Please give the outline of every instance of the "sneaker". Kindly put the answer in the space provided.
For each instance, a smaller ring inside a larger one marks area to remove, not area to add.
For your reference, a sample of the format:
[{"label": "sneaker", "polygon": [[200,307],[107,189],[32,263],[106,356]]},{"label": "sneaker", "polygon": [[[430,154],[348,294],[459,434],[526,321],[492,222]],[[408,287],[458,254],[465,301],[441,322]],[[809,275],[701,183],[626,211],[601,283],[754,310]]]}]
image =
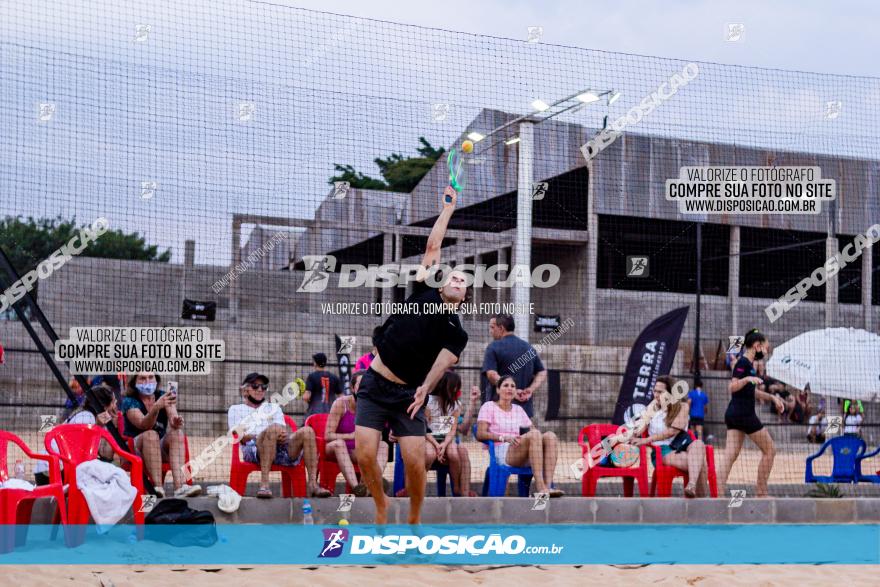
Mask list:
[{"label": "sneaker", "polygon": [[163,487],[155,487],[154,489],[155,493],[159,499],[164,499],[166,495]]},{"label": "sneaker", "polygon": [[198,495],[201,493],[202,489],[200,485],[195,484],[193,485],[183,485],[174,492],[174,498],[180,498],[193,497]]}]

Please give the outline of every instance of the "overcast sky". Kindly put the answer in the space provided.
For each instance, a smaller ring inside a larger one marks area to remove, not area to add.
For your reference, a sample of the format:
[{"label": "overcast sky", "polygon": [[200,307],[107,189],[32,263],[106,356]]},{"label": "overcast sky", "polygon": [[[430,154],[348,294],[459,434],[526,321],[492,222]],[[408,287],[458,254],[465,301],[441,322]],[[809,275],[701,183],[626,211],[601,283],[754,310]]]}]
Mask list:
[{"label": "overcast sky", "polygon": [[[0,85],[0,214],[76,217],[80,224],[104,215],[114,228],[140,232],[181,260],[184,239],[195,238],[199,263],[229,262],[231,213],[308,218],[326,197],[335,163],[347,163],[374,177],[380,176],[373,159],[395,153],[414,155],[420,135],[436,146],[451,147],[468,128],[483,107],[524,115],[536,97],[551,101],[588,88],[620,90],[622,96],[613,106],[601,101],[560,118],[583,127],[585,142],[606,116],[620,117],[692,61],[700,63],[699,77],[645,117],[632,132],[796,151],[880,159],[880,65],[876,60],[878,8],[867,2],[569,1],[551,3],[447,0],[442,2],[234,0],[69,0],[32,0],[0,13]],[[540,43],[526,43],[529,27],[544,27]],[[448,103],[448,117],[434,120],[432,107]],[[741,25],[739,41],[728,40],[730,24]],[[56,109],[43,121],[37,114],[41,103]],[[840,101],[843,109],[828,117],[828,101]],[[535,156],[551,156],[557,151],[546,148]]]},{"label": "overcast sky", "polygon": [[[878,29],[880,25],[880,3],[873,0],[628,0],[448,0],[438,2],[386,0],[310,0],[294,2],[275,0],[273,3],[429,27],[516,39],[527,38],[527,26],[543,26],[543,43],[682,59],[849,75],[880,76]],[[744,25],[742,37],[737,43],[726,40],[729,22]]]}]

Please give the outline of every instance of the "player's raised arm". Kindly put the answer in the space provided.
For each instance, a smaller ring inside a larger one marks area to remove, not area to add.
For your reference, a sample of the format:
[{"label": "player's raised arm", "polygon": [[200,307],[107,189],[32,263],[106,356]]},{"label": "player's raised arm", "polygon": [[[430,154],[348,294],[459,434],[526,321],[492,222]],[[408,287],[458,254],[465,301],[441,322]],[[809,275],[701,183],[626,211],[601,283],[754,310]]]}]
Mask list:
[{"label": "player's raised arm", "polygon": [[429,268],[439,263],[442,244],[447,229],[448,223],[453,213],[457,199],[457,192],[451,186],[447,186],[442,197],[442,209],[433,227],[428,239],[425,253],[421,262],[421,266],[416,277],[416,281],[424,281],[427,277]]}]

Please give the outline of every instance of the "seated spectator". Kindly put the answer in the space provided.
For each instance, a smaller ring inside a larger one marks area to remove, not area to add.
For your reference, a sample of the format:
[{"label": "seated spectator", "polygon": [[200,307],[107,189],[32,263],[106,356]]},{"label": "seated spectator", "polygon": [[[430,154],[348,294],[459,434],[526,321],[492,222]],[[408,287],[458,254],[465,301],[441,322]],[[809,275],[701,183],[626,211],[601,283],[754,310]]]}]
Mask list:
[{"label": "seated spectator", "polygon": [[264,408],[269,384],[268,376],[251,372],[243,380],[240,390],[243,403],[232,405],[228,411],[228,426],[231,431],[247,418],[248,425],[238,439],[243,459],[247,462],[259,465],[261,469],[260,485],[257,498],[273,498],[269,485],[269,476],[272,465],[295,466],[304,460],[307,473],[307,496],[327,498],[332,494],[317,484],[318,461],[317,447],[314,430],[306,425],[292,434],[286,424],[280,405],[271,402]]},{"label": "seated spectator", "polygon": [[123,403],[123,394],[122,383],[117,374],[103,374],[94,376],[89,383],[90,387],[94,387],[96,385],[103,385],[112,391],[116,397],[119,404]]},{"label": "seated spectator", "polygon": [[326,370],[327,358],[324,353],[316,353],[313,357],[313,372],[309,374],[306,380],[306,387],[302,398],[308,405],[305,417],[315,414],[324,414],[329,413],[332,404],[342,393],[341,383],[338,377]]},{"label": "seated spectator", "polygon": [[[115,423],[118,413],[118,408],[115,396],[108,388],[100,385],[90,388],[83,396],[83,402],[65,419],[64,424],[74,424],[95,425],[104,427],[109,423]],[[48,462],[39,459],[35,466],[34,473],[36,485],[45,485],[50,482],[48,474]],[[115,453],[111,446],[106,441],[102,440],[99,446],[99,459],[109,462],[113,461]],[[53,446],[57,451],[57,443],[53,440]],[[46,454],[44,449],[40,454]]]},{"label": "seated spectator", "polygon": [[558,456],[558,443],[556,435],[552,432],[541,433],[533,425],[523,408],[513,403],[517,388],[515,381],[511,375],[502,375],[496,385],[496,400],[484,403],[477,416],[478,422],[477,441],[495,441],[495,457],[501,462],[514,467],[531,465],[537,493],[549,493],[550,497],[561,497],[565,493],[557,488],[551,488]]},{"label": "seated spectator", "polygon": [[848,410],[844,417],[844,435],[860,437],[860,428],[863,422],[863,417],[859,409],[861,407],[861,403],[850,402],[847,406]]},{"label": "seated spectator", "polygon": [[[360,483],[356,475],[352,459],[355,447],[355,420],[357,400],[356,395],[359,388],[361,379],[366,371],[356,371],[352,376],[352,395],[343,396],[334,401],[328,416],[324,436],[326,442],[325,451],[326,458],[337,463],[347,483],[352,489],[353,494],[358,497],[365,497],[368,493],[366,485]],[[380,440],[377,455],[380,471],[384,471],[388,457],[388,444]]]},{"label": "seated spectator", "polygon": [[[460,393],[461,377],[453,371],[447,371],[440,380],[428,400],[426,411],[427,422],[436,446],[437,459],[440,463],[449,464],[454,490],[461,495],[475,497],[476,493],[470,490],[471,467],[467,449],[455,441],[461,410]],[[473,391],[479,396],[479,389],[475,386]]]},{"label": "seated spectator", "polygon": [[807,421],[809,410],[808,401],[808,393],[801,391],[794,396],[792,408],[789,412],[789,421],[796,424],[801,424]]},{"label": "seated spectator", "polygon": [[154,483],[157,495],[164,498],[165,494],[163,483],[162,464],[166,462],[170,464],[175,498],[197,496],[201,491],[201,485],[185,485],[185,479],[182,468],[185,462],[184,421],[176,410],[177,398],[176,394],[165,394],[164,390],[158,389],[161,379],[157,374],[150,372],[141,372],[129,378],[127,390],[122,403],[122,409],[124,416],[124,434],[134,439],[135,452],[143,459],[145,468]]},{"label": "seated spectator", "polygon": [[[849,408],[851,404],[855,403],[858,408],[857,413],[864,415],[864,408],[861,400],[857,400],[845,399],[843,403],[843,413],[846,414],[850,412]],[[838,398],[838,405],[840,401]]]},{"label": "seated spectator", "polygon": [[808,442],[824,443],[826,439],[825,436],[825,431],[828,425],[828,421],[824,409],[820,409],[817,414],[810,417],[807,435]]},{"label": "seated spectator", "polygon": [[796,400],[783,383],[774,381],[772,384],[767,384],[764,390],[773,395],[775,395],[782,400],[782,408],[780,409],[776,406],[771,407],[772,411],[777,414],[779,422],[786,422],[790,420],[792,414],[796,408]]},{"label": "seated spectator", "polygon": [[[663,465],[671,466],[688,473],[689,482],[684,489],[685,496],[689,498],[708,496],[706,453],[705,446],[701,440],[691,440],[687,432],[688,426],[688,413],[681,402],[668,403],[675,380],[670,375],[659,376],[655,385],[652,403],[658,410],[649,422],[648,437],[634,439],[629,442],[635,445],[652,444],[660,446]],[[655,458],[653,450],[650,455]]]},{"label": "seated spectator", "polygon": [[478,413],[481,403],[481,399],[482,395],[479,386],[474,385],[471,389],[470,395],[463,413],[458,419],[458,426],[457,431],[461,437],[466,437],[471,433],[473,424],[475,419],[475,414]]}]

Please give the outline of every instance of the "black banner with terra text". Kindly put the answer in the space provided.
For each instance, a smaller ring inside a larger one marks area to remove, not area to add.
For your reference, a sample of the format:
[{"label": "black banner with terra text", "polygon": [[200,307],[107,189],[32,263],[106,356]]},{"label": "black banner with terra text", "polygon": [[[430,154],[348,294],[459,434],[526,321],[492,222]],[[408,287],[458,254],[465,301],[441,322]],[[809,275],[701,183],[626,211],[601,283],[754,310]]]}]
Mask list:
[{"label": "black banner with terra text", "polygon": [[618,425],[625,423],[625,413],[635,404],[646,405],[651,401],[653,389],[657,377],[670,372],[683,328],[690,308],[686,306],[674,310],[654,320],[640,333],[631,350],[616,405],[612,422]]},{"label": "black banner with terra text", "polygon": [[350,357],[351,349],[348,337],[342,338],[338,335],[334,335],[337,352],[337,359],[339,367],[339,376],[344,395],[351,395],[351,370]]}]

